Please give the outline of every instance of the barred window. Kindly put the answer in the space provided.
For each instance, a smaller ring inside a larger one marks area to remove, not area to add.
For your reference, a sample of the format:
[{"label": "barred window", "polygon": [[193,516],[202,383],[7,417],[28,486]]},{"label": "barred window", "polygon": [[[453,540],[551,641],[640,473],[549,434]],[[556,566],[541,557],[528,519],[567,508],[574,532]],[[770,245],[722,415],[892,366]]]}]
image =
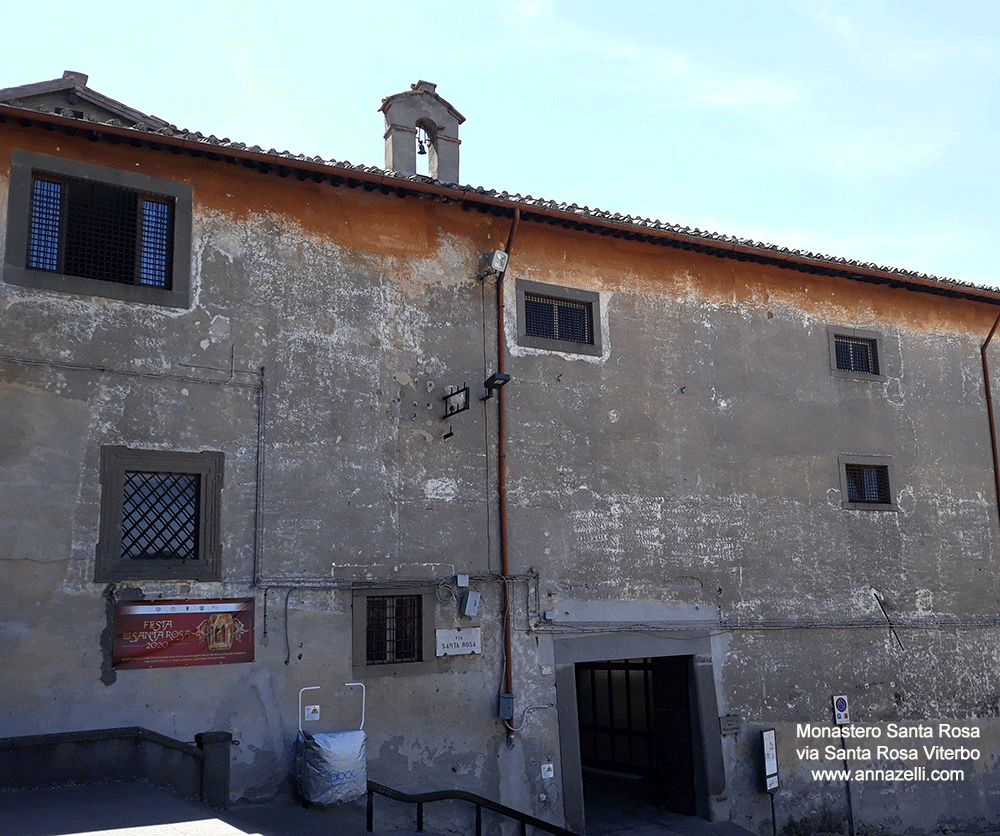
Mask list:
[{"label": "barred window", "polygon": [[188,183],[144,175],[135,170],[117,169],[16,148],[11,151],[6,238],[2,279],[5,283],[54,292],[104,297],[125,301],[181,308],[190,307],[191,278],[192,190]]},{"label": "barred window", "polygon": [[122,557],[133,560],[166,559],[199,560],[199,544],[198,531],[201,479],[195,474],[126,472],[123,493],[122,532]]},{"label": "barred window", "polygon": [[142,284],[170,290],[171,286],[170,263],[173,227],[173,201],[165,197],[146,195],[125,188],[73,178],[59,178],[45,174],[36,174],[33,178],[31,212],[26,264],[29,269],[44,270],[81,278],[125,284]]},{"label": "barred window", "polygon": [[851,464],[845,465],[848,494],[848,501],[859,503],[875,503],[888,504],[891,500],[888,473],[888,468],[884,466],[872,466]]},{"label": "barred window", "polygon": [[516,284],[518,344],[530,347],[567,353],[600,356],[603,352],[601,328],[600,293],[562,287],[519,279]]},{"label": "barred window", "polygon": [[883,354],[884,343],[882,334],[876,332],[838,326],[827,326],[831,375],[839,378],[873,381],[883,381],[887,379],[885,358]]},{"label": "barred window", "polygon": [[588,303],[560,299],[527,293],[524,297],[525,319],[525,334],[532,336],[589,344],[593,344],[592,306]]},{"label": "barred window", "polygon": [[397,596],[368,596],[366,604],[366,663],[372,665],[422,661],[422,599],[420,595],[401,595]]},{"label": "barred window", "polygon": [[113,581],[131,579],[177,579],[218,580],[220,576],[220,511],[223,476],[223,454],[217,452],[185,453],[106,447],[101,450],[101,538],[98,546],[96,581]]},{"label": "barred window", "polygon": [[876,375],[880,374],[876,339],[861,338],[842,335],[835,335],[834,339],[836,359],[836,367],[840,370]]},{"label": "barred window", "polygon": [[871,511],[898,511],[894,496],[894,470],[892,457],[886,456],[856,455],[841,454],[839,458],[842,498],[842,506],[847,509]]}]

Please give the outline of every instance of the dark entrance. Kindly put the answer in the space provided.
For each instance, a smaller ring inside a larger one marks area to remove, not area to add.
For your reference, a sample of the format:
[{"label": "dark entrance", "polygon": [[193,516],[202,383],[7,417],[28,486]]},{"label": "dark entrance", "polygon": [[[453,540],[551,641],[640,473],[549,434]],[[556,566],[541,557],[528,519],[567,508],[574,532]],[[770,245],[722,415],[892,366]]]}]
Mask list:
[{"label": "dark entrance", "polygon": [[616,797],[623,804],[654,804],[674,812],[690,815],[696,814],[695,799],[691,717],[690,656],[676,656],[576,663],[576,688],[580,729],[580,752],[586,807],[599,796],[602,807]]}]

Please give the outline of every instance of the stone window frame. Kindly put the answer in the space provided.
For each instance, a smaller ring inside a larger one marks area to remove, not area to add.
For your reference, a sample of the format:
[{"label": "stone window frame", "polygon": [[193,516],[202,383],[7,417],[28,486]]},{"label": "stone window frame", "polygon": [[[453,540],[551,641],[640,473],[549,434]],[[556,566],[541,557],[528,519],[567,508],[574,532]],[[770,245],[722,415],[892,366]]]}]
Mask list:
[{"label": "stone window frame", "polygon": [[[603,355],[602,322],[599,293],[522,279],[518,279],[515,284],[516,292],[517,324],[517,343],[522,346],[560,352],[596,356]],[[532,294],[584,304],[590,308],[593,342],[587,343],[530,335],[526,334],[525,294]]]},{"label": "stone window frame", "polygon": [[[96,552],[95,582],[114,582],[126,580],[176,580],[221,581],[221,502],[224,483],[224,454],[216,451],[189,452],[137,449],[120,446],[103,446],[101,450],[101,491],[100,536]],[[198,541],[199,558],[195,561],[163,559],[144,561],[130,560],[122,556],[122,526],[125,476],[126,472],[186,474],[199,476]]]},{"label": "stone window frame", "polygon": [[[884,335],[879,332],[831,325],[827,327],[830,374],[835,377],[872,381],[886,381],[888,377],[886,370],[887,359],[885,348]],[[873,341],[879,372],[871,373],[838,368],[836,350],[836,337],[845,337],[862,340]]]},{"label": "stone window frame", "polygon": [[[191,287],[192,187],[188,184],[137,173],[19,149],[12,149],[7,214],[7,232],[3,281],[9,284],[49,291],[104,297],[123,301],[186,309],[190,307]],[[93,182],[163,198],[173,203],[172,240],[170,244],[170,289],[140,284],[128,284],[27,268],[33,184],[36,173]]]},{"label": "stone window frame", "polygon": [[[403,588],[379,587],[352,590],[352,665],[355,677],[360,678],[422,674],[437,670],[436,644],[437,610],[434,590],[423,587],[407,587]],[[420,596],[421,606],[421,661],[367,663],[367,600],[371,597],[406,596]]]},{"label": "stone window frame", "polygon": [[[837,457],[841,488],[842,508],[850,510],[873,511],[899,511],[896,499],[896,480],[892,456],[861,455],[853,454],[842,454]],[[886,503],[850,501],[846,465],[855,465],[885,468],[888,480],[890,502]]]}]

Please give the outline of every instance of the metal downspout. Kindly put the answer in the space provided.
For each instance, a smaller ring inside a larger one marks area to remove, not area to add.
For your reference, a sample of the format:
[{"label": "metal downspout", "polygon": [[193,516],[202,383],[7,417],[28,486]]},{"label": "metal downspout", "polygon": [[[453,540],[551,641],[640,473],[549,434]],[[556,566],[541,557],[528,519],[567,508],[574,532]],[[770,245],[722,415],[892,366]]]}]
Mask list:
[{"label": "metal downspout", "polygon": [[1000,519],[1000,457],[998,457],[998,450],[992,391],[987,354],[987,349],[1000,323],[1000,314],[981,348],[981,356],[983,369],[989,425],[997,505],[998,519]]},{"label": "metal downspout", "polygon": [[[507,524],[506,465],[505,407],[505,386],[498,390],[498,507],[500,530],[500,546],[502,586],[502,601],[504,624],[504,681],[505,693],[513,694],[512,661],[512,616],[510,611],[508,543]],[[497,276],[497,355],[498,373],[505,374],[504,327],[504,287],[506,270]],[[520,219],[520,209],[516,209],[504,252],[509,256]]]}]

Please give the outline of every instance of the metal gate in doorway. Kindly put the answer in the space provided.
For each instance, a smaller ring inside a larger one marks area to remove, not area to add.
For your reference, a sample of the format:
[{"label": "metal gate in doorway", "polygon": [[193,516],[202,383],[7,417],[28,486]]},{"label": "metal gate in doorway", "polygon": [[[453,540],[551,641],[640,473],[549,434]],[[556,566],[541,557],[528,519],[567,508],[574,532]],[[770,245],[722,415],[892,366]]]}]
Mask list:
[{"label": "metal gate in doorway", "polygon": [[578,707],[580,722],[580,753],[582,766],[639,775],[646,774],[655,763],[655,742],[653,736],[653,673],[651,659],[631,659],[578,663],[576,667]]},{"label": "metal gate in doorway", "polygon": [[585,769],[641,778],[644,792],[672,811],[691,815],[695,813],[694,778],[691,713],[690,668],[691,656],[678,656],[577,662],[576,683],[581,766]]}]

